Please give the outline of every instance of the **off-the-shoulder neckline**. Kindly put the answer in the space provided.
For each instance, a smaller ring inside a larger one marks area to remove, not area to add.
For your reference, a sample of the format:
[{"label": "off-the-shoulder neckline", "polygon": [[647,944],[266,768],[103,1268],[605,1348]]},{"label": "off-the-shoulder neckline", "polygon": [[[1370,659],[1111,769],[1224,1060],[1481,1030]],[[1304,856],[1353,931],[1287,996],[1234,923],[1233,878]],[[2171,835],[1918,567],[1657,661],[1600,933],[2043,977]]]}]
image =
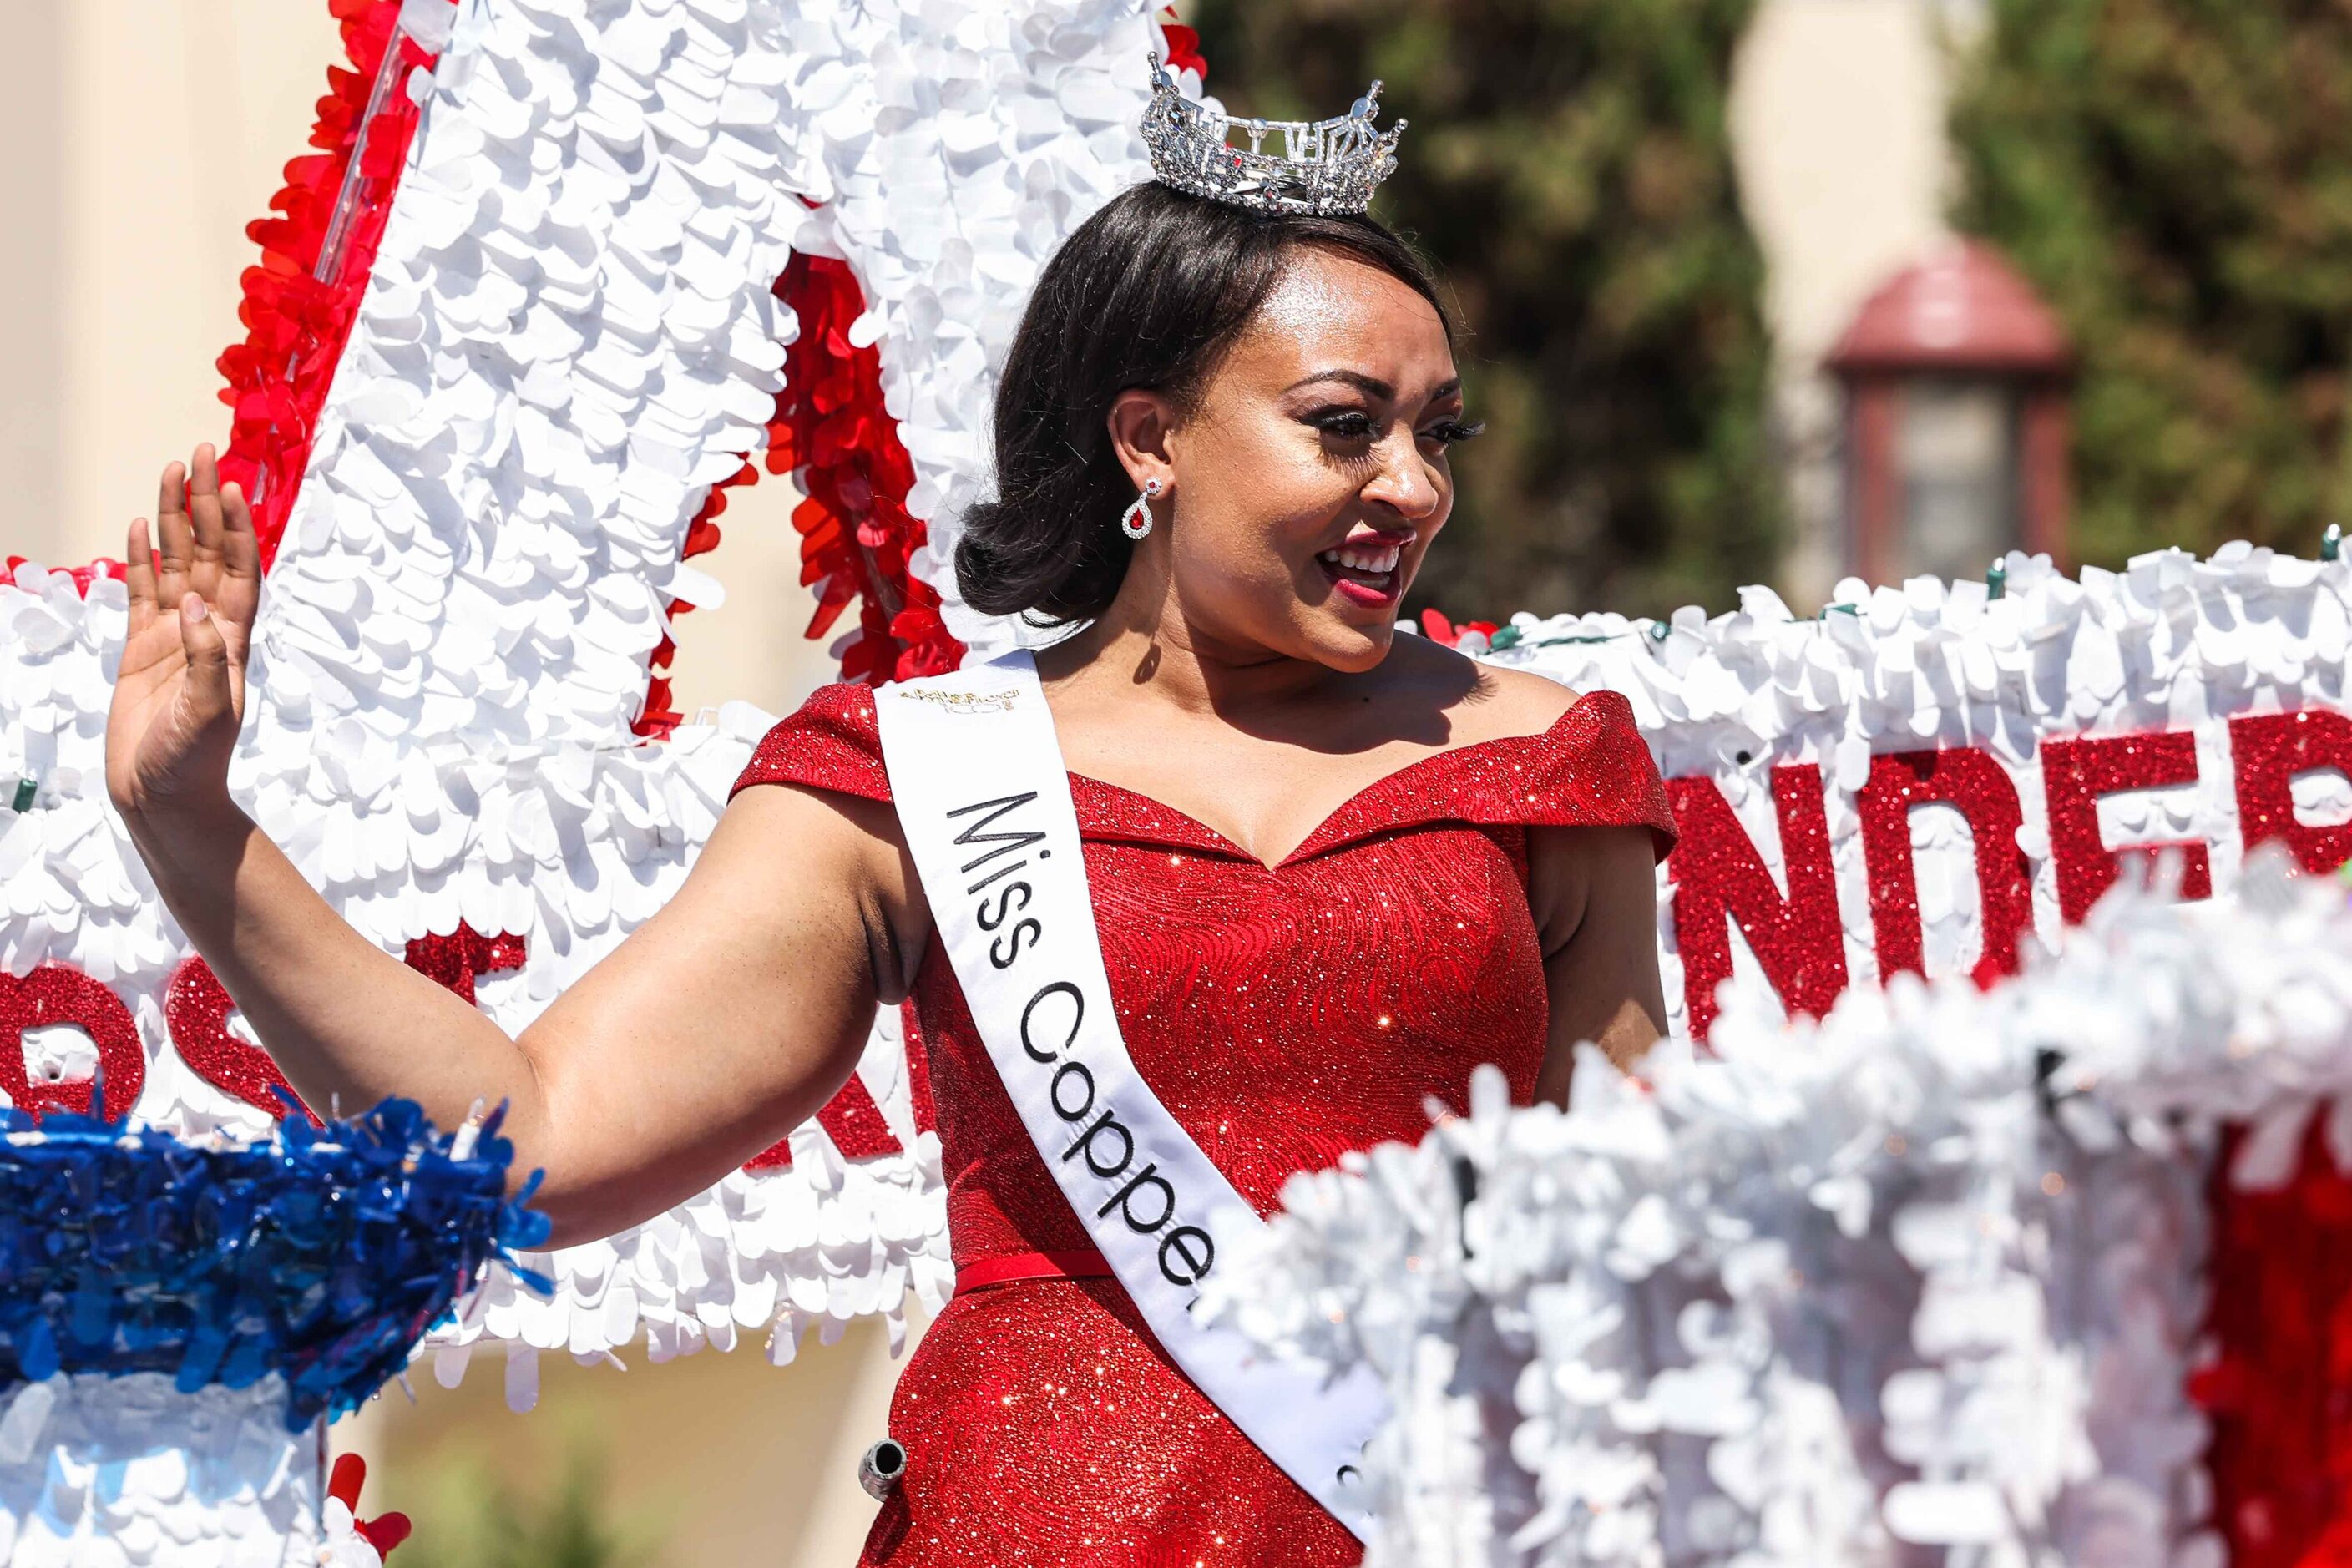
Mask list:
[{"label": "off-the-shoulder neckline", "polygon": [[1549,742],[1594,700],[1618,695],[1601,688],[1581,694],[1542,731],[1493,737],[1427,753],[1375,778],[1339,802],[1316,824],[1307,836],[1277,860],[1265,861],[1197,816],[1142,791],[1070,770],[1072,783],[1091,791],[1138,802],[1181,822],[1198,835],[1207,847],[1270,872],[1286,868],[1345,840],[1345,820],[1365,805],[1427,768],[1461,760],[1486,750],[1536,747]]}]

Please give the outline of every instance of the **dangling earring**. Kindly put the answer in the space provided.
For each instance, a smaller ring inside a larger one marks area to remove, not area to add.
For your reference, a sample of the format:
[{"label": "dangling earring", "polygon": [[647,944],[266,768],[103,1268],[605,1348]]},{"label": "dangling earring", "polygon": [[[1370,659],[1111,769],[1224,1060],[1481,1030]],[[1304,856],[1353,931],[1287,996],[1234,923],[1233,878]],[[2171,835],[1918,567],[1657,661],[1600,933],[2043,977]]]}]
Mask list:
[{"label": "dangling earring", "polygon": [[1148,502],[1159,498],[1164,487],[1157,477],[1146,480],[1142,491],[1132,504],[1123,514],[1120,521],[1121,529],[1130,540],[1140,541],[1150,532],[1155,522]]}]

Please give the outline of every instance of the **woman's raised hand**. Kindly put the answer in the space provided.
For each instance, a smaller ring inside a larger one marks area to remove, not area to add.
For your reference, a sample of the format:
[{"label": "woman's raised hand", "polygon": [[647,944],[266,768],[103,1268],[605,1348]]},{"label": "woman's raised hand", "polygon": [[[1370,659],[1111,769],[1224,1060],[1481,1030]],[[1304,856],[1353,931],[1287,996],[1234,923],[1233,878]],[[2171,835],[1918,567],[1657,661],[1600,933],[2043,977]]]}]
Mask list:
[{"label": "woman's raised hand", "polygon": [[220,484],[214,448],[198,446],[188,468],[174,461],[163,473],[158,508],[159,551],[151,553],[148,522],[133,521],[125,547],[130,619],[107,725],[106,770],[110,795],[127,822],[182,808],[204,809],[228,805],[226,772],[244,717],[246,664],[259,593],[260,562],[250,510],[237,486]]}]

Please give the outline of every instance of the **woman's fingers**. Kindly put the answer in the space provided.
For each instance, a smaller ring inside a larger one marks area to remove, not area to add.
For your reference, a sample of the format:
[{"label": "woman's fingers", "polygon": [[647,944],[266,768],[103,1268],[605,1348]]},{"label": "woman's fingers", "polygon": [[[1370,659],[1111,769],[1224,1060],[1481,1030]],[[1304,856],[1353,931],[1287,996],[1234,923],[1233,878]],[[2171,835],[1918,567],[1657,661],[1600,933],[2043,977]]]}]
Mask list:
[{"label": "woman's fingers", "polygon": [[231,482],[220,486],[219,500],[224,526],[222,543],[222,580],[218,600],[221,612],[240,626],[250,627],[257,608],[261,572],[254,520],[240,486]]},{"label": "woman's fingers", "polygon": [[125,580],[129,603],[129,636],[137,637],[154,622],[158,606],[156,579],[146,519],[135,519],[130,526],[125,545]]},{"label": "woman's fingers", "polygon": [[226,646],[222,628],[202,595],[192,591],[184,595],[178,606],[182,639],[188,664],[184,700],[199,727],[233,710]]},{"label": "woman's fingers", "polygon": [[176,605],[191,588],[194,544],[194,531],[185,508],[186,480],[184,466],[175,461],[164,468],[159,489],[157,519],[161,563],[157,586],[160,603]]},{"label": "woman's fingers", "polygon": [[196,447],[190,464],[172,463],[163,470],[152,544],[145,520],[133,521],[126,542],[125,576],[130,604],[130,631],[133,636],[152,625],[159,616],[180,614],[183,602],[193,593],[205,603],[205,637],[223,643],[243,637],[249,630],[257,610],[260,575],[258,543],[249,506],[239,486],[221,481],[216,448],[206,443]]},{"label": "woman's fingers", "polygon": [[194,451],[188,487],[188,508],[193,529],[194,587],[211,597],[214,579],[222,563],[224,530],[216,454],[211,444],[200,444]]}]

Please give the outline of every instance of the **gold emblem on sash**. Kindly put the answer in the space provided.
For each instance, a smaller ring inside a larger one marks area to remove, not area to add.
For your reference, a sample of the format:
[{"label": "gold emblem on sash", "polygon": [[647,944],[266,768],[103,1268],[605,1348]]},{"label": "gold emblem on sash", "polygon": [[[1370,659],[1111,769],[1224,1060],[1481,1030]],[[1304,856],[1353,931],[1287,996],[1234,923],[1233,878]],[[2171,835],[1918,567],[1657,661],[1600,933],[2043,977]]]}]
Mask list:
[{"label": "gold emblem on sash", "polygon": [[929,688],[899,687],[897,694],[905,699],[929,701],[950,713],[969,714],[1012,711],[1020,694],[1016,688],[986,694]]}]

